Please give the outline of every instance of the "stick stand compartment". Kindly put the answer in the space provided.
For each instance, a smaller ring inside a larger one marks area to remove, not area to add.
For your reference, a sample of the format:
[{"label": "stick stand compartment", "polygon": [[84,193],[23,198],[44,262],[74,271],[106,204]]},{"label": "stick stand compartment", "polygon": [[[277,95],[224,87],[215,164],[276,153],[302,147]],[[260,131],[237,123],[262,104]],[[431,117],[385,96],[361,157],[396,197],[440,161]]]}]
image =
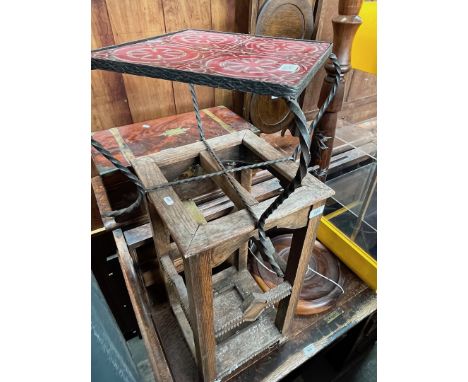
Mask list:
[{"label": "stick stand compartment", "polygon": [[[314,242],[317,225],[321,216],[325,200],[334,194],[331,189],[308,173],[303,180],[302,185],[266,220],[266,229],[277,228],[294,229],[291,251],[286,268],[284,282],[268,292],[263,293],[247,270],[248,240],[257,236],[255,223],[244,208],[239,193],[259,218],[275,198],[259,202],[250,194],[252,170],[243,170],[238,177],[226,174],[210,178],[231,200],[236,208],[228,214],[207,222],[194,203],[190,203],[191,194],[197,196],[197,183],[188,183],[147,192],[147,205],[152,227],[156,252],[172,308],[188,344],[193,353],[203,380],[210,381],[227,377],[244,365],[267,353],[271,348],[286,338],[294,313]],[[132,165],[147,190],[176,179],[188,169],[198,166],[207,174],[221,170],[206,151],[202,141],[192,144],[163,151],[133,160]],[[282,154],[250,131],[246,130],[207,140],[209,144],[221,159],[240,157],[255,161],[266,161],[281,158]],[[286,186],[295,176],[298,166],[295,162],[274,163],[268,170]],[[235,265],[213,275],[211,269],[231,258],[234,253]],[[179,273],[173,262],[174,258],[183,258],[184,279]]]}]

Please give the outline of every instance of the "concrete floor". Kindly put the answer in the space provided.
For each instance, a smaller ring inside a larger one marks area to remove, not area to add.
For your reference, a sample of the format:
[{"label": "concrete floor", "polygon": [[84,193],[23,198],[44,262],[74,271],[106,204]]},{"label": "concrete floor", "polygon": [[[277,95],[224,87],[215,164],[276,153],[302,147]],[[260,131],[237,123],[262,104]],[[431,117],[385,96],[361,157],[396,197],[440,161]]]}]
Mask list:
[{"label": "concrete floor", "polygon": [[[306,382],[310,381],[319,382],[377,382],[377,361],[376,357],[377,353],[377,344],[375,344],[371,350],[360,360],[344,372],[336,371],[324,355],[319,354],[286,377],[281,381],[288,382]],[[142,378],[142,382],[155,382],[143,340],[136,337],[126,342],[137,367]]]}]

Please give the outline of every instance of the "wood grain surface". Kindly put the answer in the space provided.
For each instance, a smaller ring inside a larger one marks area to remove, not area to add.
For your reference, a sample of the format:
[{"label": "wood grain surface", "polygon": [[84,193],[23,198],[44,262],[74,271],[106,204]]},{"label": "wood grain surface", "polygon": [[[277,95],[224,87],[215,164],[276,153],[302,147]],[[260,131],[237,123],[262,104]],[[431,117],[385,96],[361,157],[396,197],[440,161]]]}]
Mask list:
[{"label": "wood grain surface", "polygon": [[[157,1],[143,0],[106,0],[107,8],[114,35],[115,44],[117,44],[153,36],[165,33],[164,12],[161,2]],[[147,120],[176,113],[172,86],[170,82],[156,79],[146,78],[128,75],[123,75],[129,105],[132,115],[133,122]]]},{"label": "wood grain surface", "polygon": [[[92,130],[95,131],[130,123],[132,122],[132,117],[128,103],[123,79],[121,74],[101,71],[92,71],[91,77],[92,89]],[[107,10],[106,0],[93,0],[91,3],[92,8],[91,12],[92,20],[92,41],[91,48],[95,49],[103,46],[114,45],[115,41]]]},{"label": "wood grain surface", "polygon": [[155,328],[152,320],[149,308],[150,304],[146,290],[142,284],[141,277],[135,269],[135,263],[130,254],[123,234],[121,230],[117,229],[113,233],[117,248],[119,259],[126,285],[144,343],[147,349],[151,349],[148,354],[153,372],[156,380],[169,382],[173,381],[171,373],[169,369]]}]

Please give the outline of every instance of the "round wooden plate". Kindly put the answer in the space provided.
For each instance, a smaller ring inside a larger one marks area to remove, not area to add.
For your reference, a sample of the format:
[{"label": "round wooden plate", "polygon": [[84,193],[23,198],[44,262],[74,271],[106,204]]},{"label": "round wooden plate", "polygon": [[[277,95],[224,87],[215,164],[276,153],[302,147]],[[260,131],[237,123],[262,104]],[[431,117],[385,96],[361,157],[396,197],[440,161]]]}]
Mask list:
[{"label": "round wooden plate", "polygon": [[[257,20],[255,34],[260,35],[278,37],[285,37],[299,39],[310,39],[314,25],[313,10],[308,0],[267,0],[261,7]],[[294,121],[294,116],[290,111],[285,101],[281,98],[274,98],[264,95],[253,94],[252,97],[249,110],[252,123],[264,133],[269,134],[277,132],[290,125]]]},{"label": "round wooden plate", "polygon": [[[303,287],[300,293],[296,314],[301,315],[309,315],[319,313],[330,309],[335,303],[337,299],[342,293],[341,289],[331,282],[318,275],[312,271],[308,270],[305,278]],[[308,266],[313,269],[339,284],[343,286],[343,278],[340,269],[340,264],[336,257],[318,241],[316,241],[311,258]],[[263,291],[267,291],[282,282],[283,280],[275,275],[267,261],[263,263],[269,270],[259,264],[257,260],[252,257],[252,271],[254,278]],[[289,253],[291,242],[292,234],[283,234],[272,238],[272,241],[279,258],[286,264]]]}]

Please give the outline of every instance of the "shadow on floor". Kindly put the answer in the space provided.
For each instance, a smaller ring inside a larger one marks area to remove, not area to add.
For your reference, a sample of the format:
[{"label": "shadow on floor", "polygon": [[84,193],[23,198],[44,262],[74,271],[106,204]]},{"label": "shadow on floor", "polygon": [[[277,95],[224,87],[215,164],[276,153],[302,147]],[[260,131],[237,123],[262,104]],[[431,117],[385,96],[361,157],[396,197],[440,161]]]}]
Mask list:
[{"label": "shadow on floor", "polygon": [[[377,374],[377,343],[372,348],[360,358],[343,370],[338,370],[334,367],[325,353],[320,353],[284,378],[281,382],[307,382],[311,381],[316,382],[377,382]],[[131,354],[142,378],[142,382],[154,382],[154,378],[143,341],[137,337],[126,342]]]},{"label": "shadow on floor", "polygon": [[319,382],[377,382],[377,343],[366,353],[346,368],[340,371],[333,367],[326,355],[322,352],[284,378],[281,382],[304,382],[308,381]]}]

